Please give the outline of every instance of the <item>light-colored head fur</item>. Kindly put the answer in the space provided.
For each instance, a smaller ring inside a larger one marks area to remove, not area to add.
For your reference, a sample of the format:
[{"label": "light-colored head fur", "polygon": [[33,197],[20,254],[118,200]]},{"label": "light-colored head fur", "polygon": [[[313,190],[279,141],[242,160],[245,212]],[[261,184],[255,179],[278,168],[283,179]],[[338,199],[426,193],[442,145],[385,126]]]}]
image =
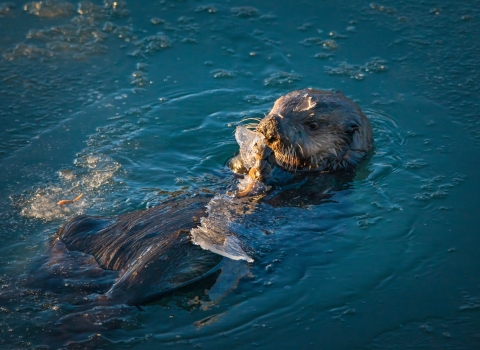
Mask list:
[{"label": "light-colored head fur", "polygon": [[340,92],[306,89],[294,91],[277,99],[270,113],[257,125],[257,131],[264,135],[266,144],[274,151],[276,164],[289,171],[302,170],[312,170],[329,171],[341,169],[355,164],[370,151],[373,141],[372,131],[370,123],[357,104],[347,98]]}]

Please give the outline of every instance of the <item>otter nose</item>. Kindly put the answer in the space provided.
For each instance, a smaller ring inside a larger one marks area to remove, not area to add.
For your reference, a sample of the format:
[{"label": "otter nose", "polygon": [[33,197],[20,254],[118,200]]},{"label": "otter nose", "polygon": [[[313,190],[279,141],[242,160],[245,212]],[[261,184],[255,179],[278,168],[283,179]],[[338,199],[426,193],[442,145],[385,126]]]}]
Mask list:
[{"label": "otter nose", "polygon": [[272,115],[273,116],[268,116],[261,120],[256,129],[259,132],[265,137],[266,142],[271,144],[272,143],[279,140],[279,122],[277,117]]}]

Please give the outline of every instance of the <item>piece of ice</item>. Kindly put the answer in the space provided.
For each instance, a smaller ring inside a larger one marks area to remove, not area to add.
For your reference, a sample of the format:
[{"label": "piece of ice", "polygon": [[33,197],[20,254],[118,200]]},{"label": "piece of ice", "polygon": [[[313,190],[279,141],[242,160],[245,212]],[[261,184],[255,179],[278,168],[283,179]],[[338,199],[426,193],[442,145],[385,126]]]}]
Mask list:
[{"label": "piece of ice", "polygon": [[243,126],[237,126],[236,130],[235,135],[236,140],[240,147],[240,154],[246,168],[249,169],[255,166],[256,162],[256,158],[257,152],[256,148],[254,147],[256,143],[264,144],[264,140],[263,135],[257,132],[250,130]]},{"label": "piece of ice", "polygon": [[248,175],[244,175],[246,176],[244,178],[239,180],[238,188],[238,192],[237,195],[241,193],[248,192],[246,195],[254,196],[257,195],[261,194],[267,191],[267,186],[262,182],[252,178]]},{"label": "piece of ice", "polygon": [[[207,210],[208,216],[201,219],[201,225],[191,230],[192,240],[193,243],[205,249],[234,260],[244,260],[248,262],[252,262],[250,243],[251,239],[257,233],[253,230],[245,228],[241,223],[243,219],[249,213],[244,210],[252,203],[246,203],[236,198],[232,198],[226,195],[217,195],[211,200],[207,206]],[[249,208],[252,213],[254,208]]]}]

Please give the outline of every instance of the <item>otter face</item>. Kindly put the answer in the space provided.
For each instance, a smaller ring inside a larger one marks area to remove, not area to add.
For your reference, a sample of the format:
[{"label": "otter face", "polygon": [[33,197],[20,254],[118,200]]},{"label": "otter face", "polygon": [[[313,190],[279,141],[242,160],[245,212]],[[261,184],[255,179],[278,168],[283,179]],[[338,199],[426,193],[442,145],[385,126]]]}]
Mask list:
[{"label": "otter face", "polygon": [[341,169],[355,164],[366,155],[371,148],[373,140],[370,122],[357,105],[339,92],[306,89],[292,92],[278,99],[269,113],[257,126],[257,131],[264,135],[266,144],[274,151],[276,163],[281,167],[290,171],[299,169],[328,171]]}]

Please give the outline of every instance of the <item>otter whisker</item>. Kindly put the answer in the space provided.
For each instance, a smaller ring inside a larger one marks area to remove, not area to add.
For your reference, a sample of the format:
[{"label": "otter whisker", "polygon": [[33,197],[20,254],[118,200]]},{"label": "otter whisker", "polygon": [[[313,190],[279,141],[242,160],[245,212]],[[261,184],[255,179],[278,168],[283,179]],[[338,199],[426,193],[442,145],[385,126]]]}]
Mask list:
[{"label": "otter whisker", "polygon": [[299,148],[301,152],[302,156],[304,156],[304,152],[303,149],[299,143],[298,142],[296,143]]},{"label": "otter whisker", "polygon": [[294,155],[294,150],[293,146],[289,146],[286,150],[284,145],[280,149],[274,150],[274,154],[276,162],[287,170],[293,170],[294,166],[296,163],[296,159]]},{"label": "otter whisker", "polygon": [[243,122],[249,120],[253,120],[257,122],[260,122],[261,120],[261,118],[251,117],[247,117],[249,118],[245,118],[240,121],[241,122]]},{"label": "otter whisker", "polygon": [[295,160],[295,171],[296,173],[298,165],[299,164],[297,160],[296,162],[296,159],[298,159],[295,148],[293,147],[292,146],[293,153],[292,158],[293,156],[293,160]]},{"label": "otter whisker", "polygon": [[294,159],[292,155],[293,147],[294,146],[290,146],[288,152],[288,161],[290,165],[290,167],[293,171]]},{"label": "otter whisker", "polygon": [[289,148],[287,149],[286,158],[287,162],[288,170],[291,170],[291,156],[290,154],[291,148]]},{"label": "otter whisker", "polygon": [[258,124],[250,123],[245,125],[244,124],[245,128],[252,130],[256,130],[256,128]]},{"label": "otter whisker", "polygon": [[284,156],[285,162],[287,166],[288,170],[290,170],[291,169],[291,165],[289,159],[289,149],[287,149]]},{"label": "otter whisker", "polygon": [[295,148],[292,144],[291,149],[291,158],[292,168],[293,170],[293,166],[294,166],[295,173],[299,164],[298,159]]}]

